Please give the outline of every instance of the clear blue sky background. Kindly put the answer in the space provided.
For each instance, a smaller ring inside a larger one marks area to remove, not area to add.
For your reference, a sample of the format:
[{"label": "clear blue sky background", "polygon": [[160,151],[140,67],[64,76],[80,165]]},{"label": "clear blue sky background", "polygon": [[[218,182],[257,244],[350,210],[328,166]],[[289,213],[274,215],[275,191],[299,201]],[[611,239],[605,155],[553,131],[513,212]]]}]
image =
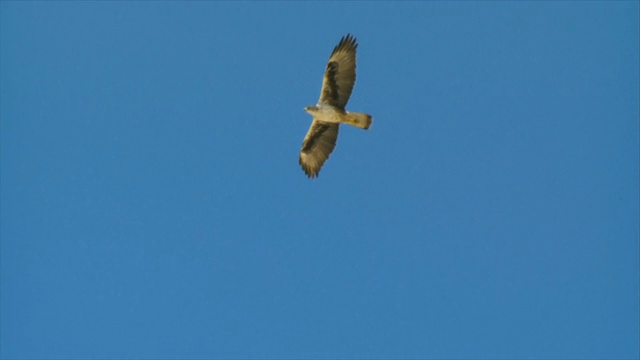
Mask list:
[{"label": "clear blue sky background", "polygon": [[[1,358],[248,358],[252,357],[517,358],[638,358],[639,334],[639,7],[638,2],[219,3],[213,2],[5,2],[0,3],[1,77]],[[333,46],[349,31],[359,39],[358,78],[348,109],[374,114],[374,125],[367,131],[343,126],[335,152],[316,180],[308,180],[297,163],[300,146],[311,120],[302,108],[317,101],[324,69]]]}]

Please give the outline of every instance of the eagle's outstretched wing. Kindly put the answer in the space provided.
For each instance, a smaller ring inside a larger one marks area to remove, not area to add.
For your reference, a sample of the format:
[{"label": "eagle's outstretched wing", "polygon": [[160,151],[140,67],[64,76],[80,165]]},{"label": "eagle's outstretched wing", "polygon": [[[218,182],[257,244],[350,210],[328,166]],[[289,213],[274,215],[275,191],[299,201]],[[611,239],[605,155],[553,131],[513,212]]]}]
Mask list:
[{"label": "eagle's outstretched wing", "polygon": [[324,122],[314,119],[308,132],[304,139],[299,158],[299,162],[305,172],[309,178],[317,177],[321,167],[328,158],[335,147],[338,134],[339,124]]},{"label": "eagle's outstretched wing", "polygon": [[354,86],[356,78],[356,51],[357,45],[356,40],[352,35],[348,34],[341,39],[339,43],[334,49],[329,60],[325,71],[321,93],[318,104],[328,104],[344,110]]}]

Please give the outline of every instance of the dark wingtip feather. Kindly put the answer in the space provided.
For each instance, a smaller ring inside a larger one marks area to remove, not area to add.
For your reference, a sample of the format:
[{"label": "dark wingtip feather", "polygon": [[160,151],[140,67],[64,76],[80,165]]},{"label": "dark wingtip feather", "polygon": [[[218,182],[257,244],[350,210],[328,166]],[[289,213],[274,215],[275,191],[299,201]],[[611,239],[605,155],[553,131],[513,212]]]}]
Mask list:
[{"label": "dark wingtip feather", "polygon": [[301,167],[309,179],[313,179],[318,177],[320,170],[321,169],[316,169],[314,172],[311,168],[311,167],[306,164],[302,161],[302,157],[299,157],[299,163]]},{"label": "dark wingtip feather", "polygon": [[342,49],[346,49],[351,48],[354,50],[357,49],[358,45],[355,37],[352,35],[348,33],[347,35],[343,36],[336,47],[334,48],[333,53],[334,53]]}]

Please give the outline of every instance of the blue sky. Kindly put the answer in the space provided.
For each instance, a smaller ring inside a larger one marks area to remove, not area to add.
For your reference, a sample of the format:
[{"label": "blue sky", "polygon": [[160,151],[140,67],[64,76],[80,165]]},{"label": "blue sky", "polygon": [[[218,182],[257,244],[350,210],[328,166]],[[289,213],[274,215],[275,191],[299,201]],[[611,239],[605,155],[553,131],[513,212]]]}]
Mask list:
[{"label": "blue sky", "polygon": [[[1,147],[0,358],[639,358],[639,2],[300,2],[4,2],[0,3]],[[375,120],[369,131],[342,126],[335,151],[316,180],[308,180],[297,163],[300,146],[312,118],[302,110],[317,101],[324,67],[334,45],[348,32],[358,37],[358,79],[347,109],[373,114]]]}]

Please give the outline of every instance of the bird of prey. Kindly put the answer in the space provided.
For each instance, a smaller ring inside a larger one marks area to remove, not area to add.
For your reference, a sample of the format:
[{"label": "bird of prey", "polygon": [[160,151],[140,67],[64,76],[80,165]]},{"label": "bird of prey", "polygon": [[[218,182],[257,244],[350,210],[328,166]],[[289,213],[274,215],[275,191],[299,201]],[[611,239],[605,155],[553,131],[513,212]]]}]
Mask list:
[{"label": "bird of prey", "polygon": [[309,130],[303,142],[299,157],[299,162],[306,175],[310,178],[317,177],[322,166],[335,148],[340,123],[344,123],[364,129],[368,129],[372,121],[371,115],[346,111],[345,107],[355,84],[356,74],[356,51],[357,45],[356,40],[352,35],[348,34],[342,38],[331,54],[325,72],[320,97],[316,105],[308,106],[303,109],[314,117]]}]

